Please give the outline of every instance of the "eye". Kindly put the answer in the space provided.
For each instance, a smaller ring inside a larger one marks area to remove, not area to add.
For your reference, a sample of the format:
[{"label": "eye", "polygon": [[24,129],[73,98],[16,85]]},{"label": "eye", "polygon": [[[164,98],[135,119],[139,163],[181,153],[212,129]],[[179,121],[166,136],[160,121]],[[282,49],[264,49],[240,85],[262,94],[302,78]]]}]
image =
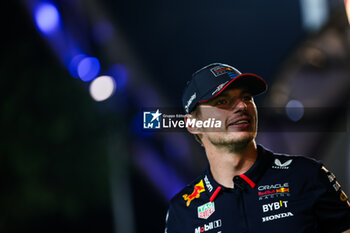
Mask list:
[{"label": "eye", "polygon": [[215,104],[216,105],[222,105],[227,103],[227,100],[225,99],[220,99],[216,101]]},{"label": "eye", "polygon": [[242,99],[244,101],[251,101],[252,100],[252,96],[250,95],[244,95]]}]

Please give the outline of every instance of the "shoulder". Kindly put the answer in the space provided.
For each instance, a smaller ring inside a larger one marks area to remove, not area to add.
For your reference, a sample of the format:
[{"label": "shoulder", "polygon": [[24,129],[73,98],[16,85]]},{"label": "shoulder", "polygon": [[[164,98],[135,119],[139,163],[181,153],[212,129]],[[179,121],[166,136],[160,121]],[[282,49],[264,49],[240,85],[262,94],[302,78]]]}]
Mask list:
[{"label": "shoulder", "polygon": [[288,182],[292,186],[294,190],[300,190],[300,192],[305,192],[301,190],[309,190],[310,192],[318,186],[321,171],[323,166],[321,162],[314,159],[315,158],[308,157],[301,155],[294,155],[279,153],[275,153],[267,150],[265,154],[268,158],[268,161],[266,173],[264,173],[264,181],[283,181]]},{"label": "shoulder", "polygon": [[300,174],[302,175],[309,174],[313,173],[311,174],[317,175],[319,171],[322,167],[323,166],[321,162],[311,157],[309,157],[301,155],[294,155],[281,153],[277,153],[270,151],[267,149],[263,148],[264,151],[266,156],[270,157],[269,161],[270,161],[271,165],[270,169],[274,170],[287,171]]},{"label": "shoulder", "polygon": [[167,223],[167,228],[168,232],[189,232],[189,227],[193,225],[193,222],[196,217],[198,213],[197,208],[201,205],[208,202],[209,198],[205,188],[204,173],[202,175],[187,185],[170,200],[168,212]]},{"label": "shoulder", "polygon": [[294,168],[317,168],[315,169],[321,168],[322,164],[321,162],[311,157],[309,157],[302,155],[294,155],[282,153],[279,153],[273,152],[265,148],[262,149],[264,150],[266,155],[270,156],[273,164],[274,164],[275,168],[282,168],[282,169],[287,167]]},{"label": "shoulder", "polygon": [[186,202],[191,194],[195,194],[196,191],[199,194],[204,191],[205,191],[203,177],[204,179],[204,175],[201,175],[188,184],[181,190],[176,194],[173,197],[170,201],[170,205],[174,207],[175,206],[179,205],[182,206],[186,206]]}]

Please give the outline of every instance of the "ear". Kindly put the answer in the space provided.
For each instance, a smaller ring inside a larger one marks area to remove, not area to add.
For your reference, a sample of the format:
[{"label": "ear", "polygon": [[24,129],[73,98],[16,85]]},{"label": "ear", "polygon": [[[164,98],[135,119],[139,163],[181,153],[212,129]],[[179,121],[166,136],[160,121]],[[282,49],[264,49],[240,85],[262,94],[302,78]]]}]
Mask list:
[{"label": "ear", "polygon": [[190,114],[186,114],[184,120],[185,118],[185,123],[187,127],[187,129],[190,133],[195,135],[196,133],[197,135],[201,133],[201,128],[197,128],[195,123],[197,119],[193,116],[195,115]]}]

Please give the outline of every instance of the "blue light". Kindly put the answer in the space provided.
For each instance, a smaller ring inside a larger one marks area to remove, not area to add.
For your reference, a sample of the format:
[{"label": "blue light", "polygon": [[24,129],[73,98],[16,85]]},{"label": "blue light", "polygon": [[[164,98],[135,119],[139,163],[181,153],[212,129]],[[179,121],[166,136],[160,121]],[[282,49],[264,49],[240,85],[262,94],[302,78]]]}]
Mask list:
[{"label": "blue light", "polygon": [[125,86],[127,82],[128,72],[125,66],[124,66],[120,64],[117,64],[112,66],[107,70],[107,74],[111,75],[111,76],[115,77],[117,84],[119,90]]},{"label": "blue light", "polygon": [[68,69],[71,75],[75,78],[79,78],[78,71],[78,66],[79,64],[83,59],[87,57],[85,54],[80,54],[76,55],[70,60],[68,65]]},{"label": "blue light", "polygon": [[136,143],[132,146],[133,152],[134,160],[137,166],[144,172],[146,176],[166,199],[169,200],[185,186],[184,182],[177,173],[171,166],[161,159],[162,156],[153,148],[146,144],[140,143]]},{"label": "blue light", "polygon": [[304,113],[304,107],[302,103],[300,101],[296,100],[291,100],[287,103],[286,108],[286,113],[289,119],[295,122],[298,121],[303,117]]},{"label": "blue light", "polygon": [[130,129],[131,133],[132,133],[138,137],[143,138],[147,138],[153,135],[155,133],[151,131],[144,131],[143,128],[143,112],[139,112],[133,117],[131,121],[131,125]]},{"label": "blue light", "polygon": [[60,21],[60,17],[59,12],[55,6],[53,4],[49,3],[43,3],[39,5],[38,5],[35,12],[35,21],[38,28],[43,34],[48,34],[52,33],[58,28]]},{"label": "blue light", "polygon": [[100,63],[98,59],[94,57],[85,57],[79,62],[77,72],[78,70],[78,75],[82,81],[88,82],[95,78],[98,74],[100,70]]}]

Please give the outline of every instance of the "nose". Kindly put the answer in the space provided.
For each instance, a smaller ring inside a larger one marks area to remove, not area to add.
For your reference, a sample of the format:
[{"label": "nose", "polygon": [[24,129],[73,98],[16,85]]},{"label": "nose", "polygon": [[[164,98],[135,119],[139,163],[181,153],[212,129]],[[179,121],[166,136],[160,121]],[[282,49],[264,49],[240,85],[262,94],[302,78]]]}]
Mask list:
[{"label": "nose", "polygon": [[246,103],[242,100],[239,99],[234,108],[234,111],[237,112],[246,112],[248,107]]}]

